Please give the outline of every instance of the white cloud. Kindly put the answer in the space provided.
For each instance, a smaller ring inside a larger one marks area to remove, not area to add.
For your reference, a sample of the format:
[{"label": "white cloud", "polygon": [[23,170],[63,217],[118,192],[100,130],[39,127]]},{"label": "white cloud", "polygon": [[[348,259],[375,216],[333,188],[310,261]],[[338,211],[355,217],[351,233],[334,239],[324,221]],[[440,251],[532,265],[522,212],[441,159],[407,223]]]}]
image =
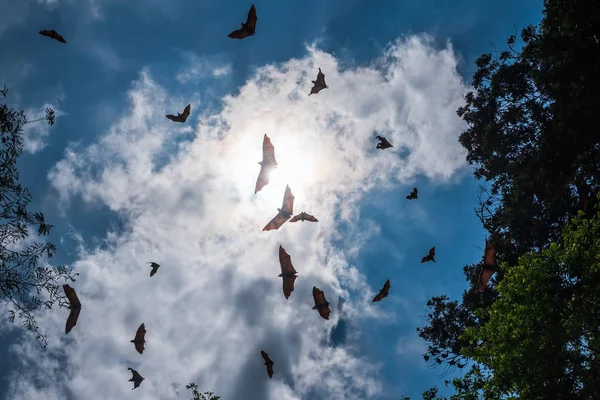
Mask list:
[{"label": "white cloud", "polygon": [[183,57],[186,61],[186,66],[176,75],[176,79],[181,83],[186,83],[191,82],[196,83],[202,80],[210,77],[217,78],[226,76],[230,74],[232,70],[231,64],[226,62],[224,55],[204,56],[198,56],[192,53],[184,53]]},{"label": "white cloud", "polygon": [[[44,314],[39,319],[49,335],[49,352],[41,352],[36,344],[26,343],[17,348],[23,367],[12,381],[11,396],[19,399],[52,398],[123,398],[131,389],[127,367],[136,368],[146,379],[135,393],[137,399],[182,399],[192,397],[181,386],[195,380],[202,390],[212,390],[226,399],[374,398],[381,389],[376,366],[366,370],[356,355],[344,347],[329,347],[326,339],[339,318],[336,300],[350,289],[365,288],[364,277],[331,242],[339,234],[346,235],[346,242],[366,240],[356,229],[340,233],[336,214],[352,226],[352,218],[360,213],[356,203],[366,191],[396,178],[405,183],[420,173],[437,182],[447,182],[464,163],[464,154],[456,140],[462,124],[455,112],[466,88],[456,70],[456,57],[451,48],[433,49],[431,37],[417,36],[398,41],[372,66],[340,72],[335,58],[311,46],[303,58],[261,68],[235,95],[226,95],[219,115],[200,115],[196,104],[186,125],[174,124],[164,118],[165,110],[178,110],[187,99],[174,98],[144,70],[129,94],[133,106],[97,143],[85,148],[72,146],[48,176],[65,203],[73,196],[104,203],[127,220],[124,232],[110,232],[101,246],[79,250],[80,258],[73,267],[81,274],[74,285],[84,306],[77,327],[65,338],[66,309]],[[261,232],[262,227],[277,213],[287,183],[296,197],[295,212],[306,211],[317,216],[319,223],[287,223],[277,232]],[[271,136],[279,166],[262,192],[253,194],[264,132]],[[295,290],[287,302],[282,294],[277,251],[280,244],[288,251],[299,274]],[[358,311],[374,318],[382,314],[368,302],[375,289],[360,299],[350,298],[345,305],[345,318],[357,318]],[[324,290],[333,310],[329,321],[323,321],[313,309],[311,291],[314,285]],[[142,321],[148,330],[146,352],[139,356],[129,341]],[[318,67],[323,70],[330,88],[313,97],[307,95]],[[386,135],[395,147],[384,152],[375,149],[374,130]],[[273,380],[268,379],[259,350],[265,349],[275,362]],[[169,147],[185,130],[194,127],[194,140],[180,143],[174,153]],[[148,260],[163,265],[155,276],[149,278]],[[405,146],[411,153],[403,159],[396,154]]]}]

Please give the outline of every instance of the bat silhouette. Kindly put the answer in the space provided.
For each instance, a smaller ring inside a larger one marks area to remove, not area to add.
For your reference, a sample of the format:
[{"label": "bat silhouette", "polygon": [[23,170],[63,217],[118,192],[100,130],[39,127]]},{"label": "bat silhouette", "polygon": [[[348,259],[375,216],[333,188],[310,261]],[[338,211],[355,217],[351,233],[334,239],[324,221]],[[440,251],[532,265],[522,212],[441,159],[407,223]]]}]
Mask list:
[{"label": "bat silhouette", "polygon": [[489,280],[497,271],[497,264],[495,258],[496,250],[492,243],[489,239],[486,239],[486,244],[484,254],[484,263],[479,276],[478,282],[476,288],[476,292],[482,292],[487,285]]},{"label": "bat silhouette", "polygon": [[136,333],[134,340],[129,341],[134,344],[135,348],[138,352],[138,353],[143,354],[143,353],[145,349],[144,345],[145,341],[145,336],[146,332],[144,323],[142,323],[137,330]]},{"label": "bat silhouette", "polygon": [[316,81],[312,81],[313,85],[314,85],[311,89],[311,93],[310,91],[309,95],[318,93],[323,89],[329,88],[328,87],[325,82],[325,75],[322,73],[320,67],[319,70]]},{"label": "bat silhouette", "polygon": [[269,183],[269,177],[270,171],[278,165],[275,158],[274,151],[274,147],[271,142],[269,137],[265,133],[263,140],[263,157],[261,162],[258,163],[262,166],[261,167],[256,183],[255,190],[255,194],[259,191],[266,185]]},{"label": "bat silhouette", "polygon": [[264,364],[265,364],[267,368],[267,372],[270,379],[272,378],[273,374],[273,367],[274,363],[269,357],[268,353],[264,352],[266,351],[261,350],[261,355],[265,362]]},{"label": "bat silhouette", "polygon": [[306,221],[314,222],[318,222],[318,218],[317,220],[313,215],[308,214],[305,212],[301,212],[301,213],[293,217],[289,222]]},{"label": "bat silhouette", "polygon": [[329,307],[329,303],[326,299],[323,291],[313,286],[313,298],[316,305],[311,309],[318,310],[320,315],[323,319],[328,320],[330,315],[331,311]]},{"label": "bat silhouette", "polygon": [[281,274],[278,275],[278,277],[282,277],[283,283],[283,292],[286,299],[288,299],[291,294],[294,290],[294,285],[295,281],[297,272],[294,268],[289,254],[285,250],[281,245],[279,248],[279,258],[281,270]]},{"label": "bat silhouette", "polygon": [[434,258],[435,256],[435,246],[429,250],[429,251],[428,255],[424,256],[421,261],[421,263],[423,263],[431,261],[436,262]]},{"label": "bat silhouette", "polygon": [[381,150],[391,147],[393,147],[388,140],[384,137],[380,136],[376,136],[376,140],[377,139],[380,141],[376,146],[377,149],[383,149]]},{"label": "bat silhouette", "polygon": [[67,297],[69,304],[70,313],[67,320],[65,330],[65,334],[67,334],[76,326],[77,322],[80,312],[81,308],[81,304],[79,300],[75,290],[67,284],[64,284],[63,287],[64,292]]},{"label": "bat silhouette", "polygon": [[248,17],[247,18],[246,23],[241,23],[242,27],[239,29],[232,32],[227,36],[230,38],[239,39],[243,39],[247,37],[255,34],[255,31],[257,19],[256,7],[252,4],[248,13]]},{"label": "bat silhouette", "polygon": [[155,275],[157,271],[160,266],[161,265],[155,262],[149,262],[147,263],[152,265],[151,266],[152,269],[150,273],[150,277],[154,276]]},{"label": "bat silhouette", "polygon": [[382,288],[372,301],[373,302],[378,302],[382,300],[384,298],[388,296],[390,287],[390,280],[388,279],[384,284],[383,288]]},{"label": "bat silhouette", "polygon": [[283,199],[282,207],[278,209],[278,213],[263,229],[263,231],[278,230],[281,225],[291,218],[293,214],[293,207],[294,197],[288,184],[286,186]]},{"label": "bat silhouette", "polygon": [[58,41],[65,44],[67,43],[65,39],[59,34],[54,30],[42,30],[38,32],[42,35]]},{"label": "bat silhouette", "polygon": [[172,114],[166,115],[167,116],[165,117],[174,122],[178,122],[182,123],[186,122],[186,121],[190,114],[191,110],[191,104],[188,104],[185,108],[182,114],[178,113],[177,116],[171,115]]},{"label": "bat silhouette", "polygon": [[410,200],[414,199],[418,199],[418,189],[415,187],[412,192],[408,195],[407,194],[406,199]]},{"label": "bat silhouette", "polygon": [[137,389],[145,378],[140,375],[137,371],[131,368],[127,368],[132,372],[132,378],[128,381],[134,383],[134,387],[132,389],[133,391],[136,387]]}]

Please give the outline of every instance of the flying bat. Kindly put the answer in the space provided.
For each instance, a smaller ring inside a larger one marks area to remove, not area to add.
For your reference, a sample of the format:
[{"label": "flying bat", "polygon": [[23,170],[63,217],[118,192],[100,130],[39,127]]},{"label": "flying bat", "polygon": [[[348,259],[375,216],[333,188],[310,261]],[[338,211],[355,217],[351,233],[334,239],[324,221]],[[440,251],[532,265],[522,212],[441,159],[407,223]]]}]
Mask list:
[{"label": "flying bat", "polygon": [[239,29],[232,32],[227,36],[230,38],[239,39],[243,39],[247,37],[255,34],[255,31],[257,19],[256,7],[252,4],[248,13],[248,17],[247,18],[246,23],[241,23],[242,27]]},{"label": "flying bat", "polygon": [[64,284],[63,287],[64,292],[67,297],[69,304],[70,313],[67,320],[65,330],[65,334],[68,334],[76,325],[80,312],[81,308],[81,304],[79,300],[75,290],[67,284]]},{"label": "flying bat", "polygon": [[165,117],[174,122],[178,122],[182,123],[186,122],[186,121],[190,114],[191,110],[191,104],[188,104],[185,108],[182,114],[178,113],[177,116],[171,115],[172,114],[166,115],[167,116]]},{"label": "flying bat", "polygon": [[294,290],[294,284],[297,272],[294,268],[289,254],[285,250],[281,245],[279,248],[279,257],[281,272],[278,276],[283,278],[283,292],[286,299],[288,299],[291,294]]},{"label": "flying bat", "polygon": [[496,250],[492,243],[489,239],[486,239],[486,245],[484,253],[484,263],[479,276],[478,282],[476,288],[475,292],[482,292],[487,285],[489,280],[497,271],[497,264],[495,258]]},{"label": "flying bat", "polygon": [[146,332],[144,323],[142,323],[137,330],[136,333],[134,340],[129,341],[134,344],[135,348],[138,352],[138,353],[142,354],[145,349],[144,345],[145,341],[145,336]]},{"label": "flying bat", "polygon": [[320,315],[323,319],[328,320],[330,315],[331,311],[329,307],[329,303],[326,299],[323,291],[313,286],[313,298],[316,305],[311,309],[318,310]]},{"label": "flying bat", "polygon": [[313,85],[314,85],[311,89],[311,93],[310,91],[309,95],[318,93],[323,89],[329,88],[325,82],[325,75],[322,73],[320,67],[319,70],[316,81],[312,81]]},{"label": "flying bat", "polygon": [[415,187],[412,192],[408,195],[407,194],[406,199],[410,200],[414,199],[418,199],[418,189]]},{"label": "flying bat", "polygon": [[384,137],[380,136],[376,136],[376,140],[377,139],[380,141],[376,146],[377,149],[383,149],[381,150],[391,147],[393,147],[388,140]]},{"label": "flying bat", "polygon": [[390,287],[390,280],[388,279],[384,284],[383,288],[382,288],[372,301],[373,302],[378,302],[382,300],[384,298],[388,296]]},{"label": "flying bat", "polygon": [[133,391],[136,387],[137,389],[145,378],[140,375],[137,371],[131,368],[127,368],[132,372],[132,378],[128,381],[134,383],[134,387],[132,389]]},{"label": "flying bat", "polygon": [[261,167],[256,183],[255,190],[255,194],[259,191],[266,185],[269,183],[269,177],[270,171],[278,165],[275,158],[274,151],[274,147],[271,142],[269,137],[265,133],[263,140],[263,157],[261,162],[258,163],[262,166]]},{"label": "flying bat", "polygon": [[147,263],[152,265],[151,266],[152,269],[150,273],[150,277],[154,276],[155,275],[157,271],[160,266],[161,265],[155,262],[149,262]]},{"label": "flying bat", "polygon": [[38,32],[42,35],[58,41],[65,44],[67,43],[65,39],[59,34],[54,30],[42,30]]},{"label": "flying bat", "polygon": [[429,251],[428,255],[424,256],[421,261],[421,263],[423,263],[431,261],[436,262],[434,258],[435,256],[435,246],[429,250]]},{"label": "flying bat", "polygon": [[293,217],[289,222],[306,221],[314,222],[318,222],[318,218],[317,220],[313,215],[308,214],[305,212],[301,212],[301,213]]},{"label": "flying bat", "polygon": [[291,218],[293,214],[293,207],[294,197],[288,184],[286,186],[283,199],[282,207],[278,209],[278,213],[263,229],[263,231],[278,230],[281,225]]},{"label": "flying bat", "polygon": [[269,357],[268,353],[264,352],[266,351],[261,350],[261,355],[263,358],[265,362],[264,364],[265,364],[267,368],[267,372],[270,379],[272,378],[273,374],[273,367],[274,363]]}]

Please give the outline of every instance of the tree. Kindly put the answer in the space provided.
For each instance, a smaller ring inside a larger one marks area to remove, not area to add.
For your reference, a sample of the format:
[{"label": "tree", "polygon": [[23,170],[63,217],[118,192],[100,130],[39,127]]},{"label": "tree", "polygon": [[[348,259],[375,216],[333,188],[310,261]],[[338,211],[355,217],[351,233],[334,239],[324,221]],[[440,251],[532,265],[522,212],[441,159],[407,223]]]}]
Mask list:
[{"label": "tree", "polygon": [[522,398],[533,399],[553,398],[560,399],[583,399],[600,398],[600,207],[596,207],[596,216],[588,220],[581,215],[575,218],[564,230],[561,243],[554,243],[539,254],[533,253],[522,256],[515,267],[506,267],[505,277],[498,285],[498,299],[489,308],[476,313],[485,315],[487,321],[486,325],[467,328],[461,339],[477,344],[465,352],[478,362],[488,365],[494,372],[488,383],[500,393],[517,392]]},{"label": "tree", "polygon": [[214,393],[209,391],[202,393],[199,392],[197,384],[193,383],[188,384],[190,385],[186,385],[186,389],[191,389],[193,393],[194,398],[193,396],[192,400],[219,400],[221,396],[215,396]]},{"label": "tree", "polygon": [[[482,263],[463,267],[470,288],[464,291],[461,301],[451,301],[447,296],[436,296],[429,301],[428,326],[418,329],[420,336],[429,343],[425,358],[452,367],[451,363],[470,363],[470,369],[464,377],[453,380],[452,385],[457,390],[478,392],[488,398],[509,398],[516,393],[506,393],[501,386],[494,384],[495,369],[475,358],[484,342],[467,337],[465,332],[478,332],[490,323],[490,310],[501,296],[497,290],[510,266],[520,265],[524,256],[529,253],[540,254],[552,246],[561,246],[563,228],[581,211],[585,213],[579,218],[592,218],[600,185],[600,136],[597,131],[600,121],[600,99],[595,94],[600,88],[597,77],[600,67],[600,3],[592,0],[544,0],[544,16],[539,26],[529,26],[521,31],[522,48],[518,48],[516,32],[507,39],[507,48],[480,56],[476,61],[477,70],[473,77],[473,91],[465,95],[466,104],[456,112],[468,124],[458,140],[467,151],[467,161],[475,167],[475,177],[487,182],[481,189],[477,214],[492,237],[502,267],[482,294],[472,290]],[[539,354],[542,369],[546,361],[550,354]]]},{"label": "tree", "polygon": [[[8,304],[9,320],[13,323],[16,316],[27,329],[37,334],[37,338],[46,346],[46,336],[41,334],[33,313],[41,308],[49,309],[56,303],[62,306],[66,305],[64,296],[59,290],[59,279],[74,281],[75,274],[65,266],[52,267],[41,265],[45,258],[51,258],[56,251],[56,247],[50,242],[37,243],[28,239],[30,227],[37,227],[37,236],[47,236],[53,226],[46,222],[42,213],[28,211],[27,206],[32,199],[30,192],[19,184],[19,173],[17,169],[17,161],[23,152],[23,140],[22,129],[25,124],[38,121],[27,121],[24,112],[10,109],[4,104],[0,106],[0,131],[1,135],[0,156],[0,301]],[[45,119],[50,125],[54,124],[55,115],[53,109],[47,109]],[[5,86],[0,92],[3,98],[7,98],[8,90]],[[43,301],[37,296],[44,295]]]}]

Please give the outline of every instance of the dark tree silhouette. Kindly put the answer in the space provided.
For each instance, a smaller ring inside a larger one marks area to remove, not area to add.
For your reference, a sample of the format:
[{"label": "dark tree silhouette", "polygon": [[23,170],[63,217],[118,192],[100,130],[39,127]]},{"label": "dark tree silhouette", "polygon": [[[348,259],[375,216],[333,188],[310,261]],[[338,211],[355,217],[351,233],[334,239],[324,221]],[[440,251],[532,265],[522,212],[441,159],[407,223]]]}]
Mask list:
[{"label": "dark tree silhouette", "polygon": [[203,393],[199,392],[197,384],[193,383],[188,384],[190,385],[186,385],[186,388],[192,390],[194,397],[190,400],[219,400],[221,396],[216,396],[213,392],[207,391]]},{"label": "dark tree silhouette", "polygon": [[[19,174],[16,163],[23,152],[23,140],[22,129],[25,124],[39,121],[27,121],[24,111],[18,111],[3,104],[0,107],[0,131],[1,135],[0,156],[0,301],[8,304],[9,319],[12,323],[17,318],[22,321],[25,327],[36,334],[38,339],[46,346],[46,338],[40,331],[33,312],[40,309],[49,309],[55,304],[64,307],[68,306],[61,288],[60,280],[69,280],[73,282],[76,275],[68,268],[64,266],[53,267],[45,264],[45,258],[51,258],[56,251],[56,247],[52,243],[46,242],[39,243],[28,239],[30,228],[37,227],[38,236],[47,236],[53,226],[46,222],[42,213],[28,211],[27,206],[31,200],[30,192],[19,184]],[[45,119],[52,126],[55,121],[54,110],[47,108]],[[0,92],[3,98],[7,98],[8,90],[5,86]]]}]

